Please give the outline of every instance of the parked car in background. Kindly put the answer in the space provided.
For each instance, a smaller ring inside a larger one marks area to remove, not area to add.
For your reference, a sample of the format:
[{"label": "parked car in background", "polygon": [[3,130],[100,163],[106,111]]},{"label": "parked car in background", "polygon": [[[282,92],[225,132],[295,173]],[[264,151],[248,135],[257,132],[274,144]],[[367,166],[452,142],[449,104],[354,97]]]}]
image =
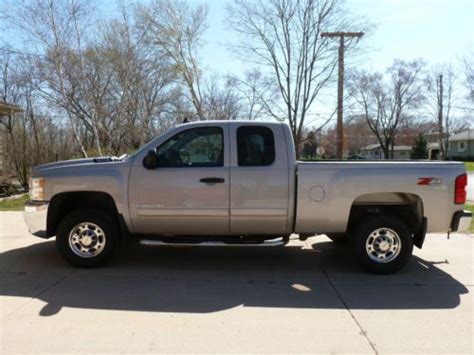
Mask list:
[{"label": "parked car in background", "polygon": [[366,160],[368,159],[364,156],[356,154],[352,155],[351,154],[348,158],[348,160]]}]

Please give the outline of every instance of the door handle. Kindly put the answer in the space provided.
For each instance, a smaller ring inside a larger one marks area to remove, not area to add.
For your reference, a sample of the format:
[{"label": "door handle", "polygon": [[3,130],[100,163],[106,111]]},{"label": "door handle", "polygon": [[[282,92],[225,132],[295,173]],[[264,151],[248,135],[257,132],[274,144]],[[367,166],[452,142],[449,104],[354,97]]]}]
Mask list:
[{"label": "door handle", "polygon": [[202,178],[201,177],[200,182],[208,184],[223,183],[225,182],[225,179],[223,178],[212,177],[208,177],[206,178]]}]

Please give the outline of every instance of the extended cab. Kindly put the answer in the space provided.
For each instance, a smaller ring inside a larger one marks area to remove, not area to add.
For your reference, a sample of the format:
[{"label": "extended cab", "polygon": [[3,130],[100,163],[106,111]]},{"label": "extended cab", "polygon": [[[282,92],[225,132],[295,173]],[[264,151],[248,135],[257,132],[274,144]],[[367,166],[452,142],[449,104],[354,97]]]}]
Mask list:
[{"label": "extended cab", "polygon": [[297,162],[290,127],[286,124],[242,121],[206,121],[179,125],[157,137],[131,156],[73,160],[42,165],[34,169],[31,187],[31,199],[25,207],[25,218],[31,233],[47,238],[55,236],[58,248],[65,259],[76,266],[99,266],[110,258],[123,237],[136,237],[144,245],[210,245],[245,246],[284,245],[292,233],[297,233],[302,240],[314,234],[326,234],[332,239],[346,239],[352,241],[355,255],[362,265],[372,272],[389,273],[398,270],[409,261],[414,245],[421,248],[427,232],[467,231],[472,215],[463,209],[466,198],[467,175],[463,164],[454,162],[388,161],[335,161]]}]

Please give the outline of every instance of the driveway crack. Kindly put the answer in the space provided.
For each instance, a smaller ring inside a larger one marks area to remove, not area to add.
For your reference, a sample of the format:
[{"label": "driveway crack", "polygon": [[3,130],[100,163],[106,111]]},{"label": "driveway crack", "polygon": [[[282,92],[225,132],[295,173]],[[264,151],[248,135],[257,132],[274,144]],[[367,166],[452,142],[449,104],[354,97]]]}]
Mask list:
[{"label": "driveway crack", "polygon": [[334,291],[339,299],[342,303],[359,329],[361,333],[367,341],[373,350],[376,355],[380,355],[376,347],[374,342],[372,341],[368,335],[368,333],[362,326],[351,310],[339,291],[333,283],[323,266],[322,270],[324,275],[328,281],[330,285],[330,286]]}]

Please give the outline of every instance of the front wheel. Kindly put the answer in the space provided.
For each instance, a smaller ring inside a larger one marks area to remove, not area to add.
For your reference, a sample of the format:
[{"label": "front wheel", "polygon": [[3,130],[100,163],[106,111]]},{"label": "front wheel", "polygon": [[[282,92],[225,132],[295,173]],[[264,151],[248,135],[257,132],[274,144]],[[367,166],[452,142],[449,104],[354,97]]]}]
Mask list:
[{"label": "front wheel", "polygon": [[407,225],[398,219],[393,217],[374,217],[363,222],[357,227],[354,233],[354,242],[355,254],[358,260],[364,268],[373,273],[380,274],[387,274],[396,272],[406,265],[412,255],[413,247],[413,239]]},{"label": "front wheel", "polygon": [[58,227],[56,239],[56,245],[61,255],[72,265],[78,267],[96,267],[101,266],[107,262],[112,256],[118,244],[119,235],[117,226],[114,220],[111,216],[100,211],[82,210],[76,210],[65,217],[61,222]]}]

